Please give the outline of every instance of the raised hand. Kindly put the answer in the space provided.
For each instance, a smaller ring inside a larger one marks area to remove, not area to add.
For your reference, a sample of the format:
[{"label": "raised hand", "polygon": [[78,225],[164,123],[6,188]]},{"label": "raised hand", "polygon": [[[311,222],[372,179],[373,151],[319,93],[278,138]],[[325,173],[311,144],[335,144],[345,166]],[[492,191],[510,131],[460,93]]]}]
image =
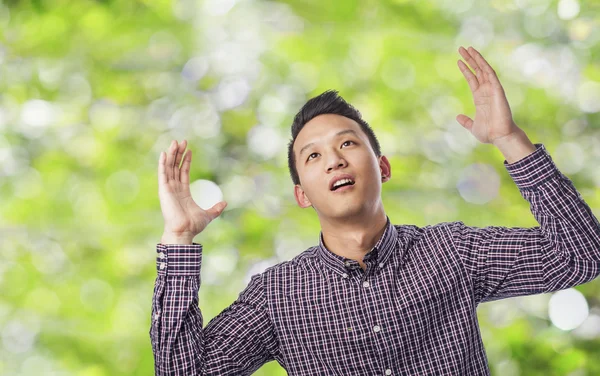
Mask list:
[{"label": "raised hand", "polygon": [[205,229],[209,223],[220,215],[226,206],[226,202],[222,201],[207,210],[200,208],[193,199],[190,192],[189,175],[192,157],[192,151],[188,149],[184,157],[187,141],[183,140],[179,145],[174,139],[167,152],[161,152],[158,167],[158,190],[161,208],[164,220],[164,233],[161,242],[185,243],[190,244],[195,236]]},{"label": "raised hand", "polygon": [[468,82],[473,98],[476,109],[474,120],[463,114],[459,114],[456,118],[459,123],[468,130],[481,142],[494,144],[504,139],[508,139],[522,131],[515,123],[503,88],[495,72],[479,52],[472,47],[467,50],[460,46],[459,52],[475,72],[475,76],[462,60],[458,60],[458,66]]}]

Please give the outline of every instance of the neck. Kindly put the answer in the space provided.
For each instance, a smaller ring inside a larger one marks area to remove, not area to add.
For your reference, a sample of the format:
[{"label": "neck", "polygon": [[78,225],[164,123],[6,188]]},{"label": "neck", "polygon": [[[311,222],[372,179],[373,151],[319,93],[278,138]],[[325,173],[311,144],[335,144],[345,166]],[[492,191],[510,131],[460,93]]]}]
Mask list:
[{"label": "neck", "polygon": [[387,222],[387,218],[382,206],[380,205],[379,209],[370,216],[361,215],[355,218],[347,218],[340,220],[335,219],[321,220],[321,225],[323,237],[323,241],[328,250],[338,255],[351,259],[359,261],[362,267],[362,262],[364,255],[370,251],[381,237],[385,230]]}]

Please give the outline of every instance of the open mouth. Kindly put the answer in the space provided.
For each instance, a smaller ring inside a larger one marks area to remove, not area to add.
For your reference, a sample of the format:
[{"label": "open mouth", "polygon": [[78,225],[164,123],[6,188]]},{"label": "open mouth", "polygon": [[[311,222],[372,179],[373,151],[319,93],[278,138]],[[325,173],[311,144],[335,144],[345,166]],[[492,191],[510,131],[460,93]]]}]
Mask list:
[{"label": "open mouth", "polygon": [[355,183],[356,182],[351,179],[341,179],[334,184],[331,190],[334,191],[340,190],[344,187],[353,186]]}]

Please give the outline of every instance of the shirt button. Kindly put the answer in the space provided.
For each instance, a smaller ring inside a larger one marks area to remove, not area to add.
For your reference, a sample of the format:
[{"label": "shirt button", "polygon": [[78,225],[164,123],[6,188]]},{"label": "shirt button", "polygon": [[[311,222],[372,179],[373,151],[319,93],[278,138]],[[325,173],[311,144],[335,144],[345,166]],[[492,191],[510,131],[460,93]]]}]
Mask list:
[{"label": "shirt button", "polygon": [[363,284],[364,287],[369,287],[370,285],[371,284],[367,281],[363,282]]},{"label": "shirt button", "polygon": [[161,253],[158,253],[158,257],[162,259],[163,257],[164,259],[165,255],[163,252],[159,252]]},{"label": "shirt button", "polygon": [[348,274],[347,273],[343,273],[342,276],[344,278],[348,278]]},{"label": "shirt button", "polygon": [[386,375],[391,375],[392,373],[393,372],[389,369],[386,369],[385,372]]},{"label": "shirt button", "polygon": [[160,269],[164,269],[166,266],[167,265],[163,262],[161,262],[160,265]]},{"label": "shirt button", "polygon": [[154,317],[155,320],[158,320],[160,316],[159,312],[158,314],[157,312]]},{"label": "shirt button", "polygon": [[373,327],[373,331],[375,332],[379,332],[381,330],[380,326],[376,325]]},{"label": "shirt button", "polygon": [[381,268],[383,268],[384,264],[385,263],[380,263],[379,266]]},{"label": "shirt button", "polygon": [[350,267],[351,265],[351,264],[348,260],[346,263],[345,261],[345,266]]}]

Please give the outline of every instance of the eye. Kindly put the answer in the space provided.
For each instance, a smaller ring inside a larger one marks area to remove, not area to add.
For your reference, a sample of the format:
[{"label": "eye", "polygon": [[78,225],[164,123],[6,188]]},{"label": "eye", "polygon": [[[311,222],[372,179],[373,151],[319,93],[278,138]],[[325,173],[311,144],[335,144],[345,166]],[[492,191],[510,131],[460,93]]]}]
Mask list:
[{"label": "eye", "polygon": [[355,144],[355,142],[353,141],[348,140],[346,141],[341,145],[343,146],[347,146],[347,144]]},{"label": "eye", "polygon": [[312,159],[312,157],[318,155],[318,153],[311,153],[308,157],[307,161]]}]

